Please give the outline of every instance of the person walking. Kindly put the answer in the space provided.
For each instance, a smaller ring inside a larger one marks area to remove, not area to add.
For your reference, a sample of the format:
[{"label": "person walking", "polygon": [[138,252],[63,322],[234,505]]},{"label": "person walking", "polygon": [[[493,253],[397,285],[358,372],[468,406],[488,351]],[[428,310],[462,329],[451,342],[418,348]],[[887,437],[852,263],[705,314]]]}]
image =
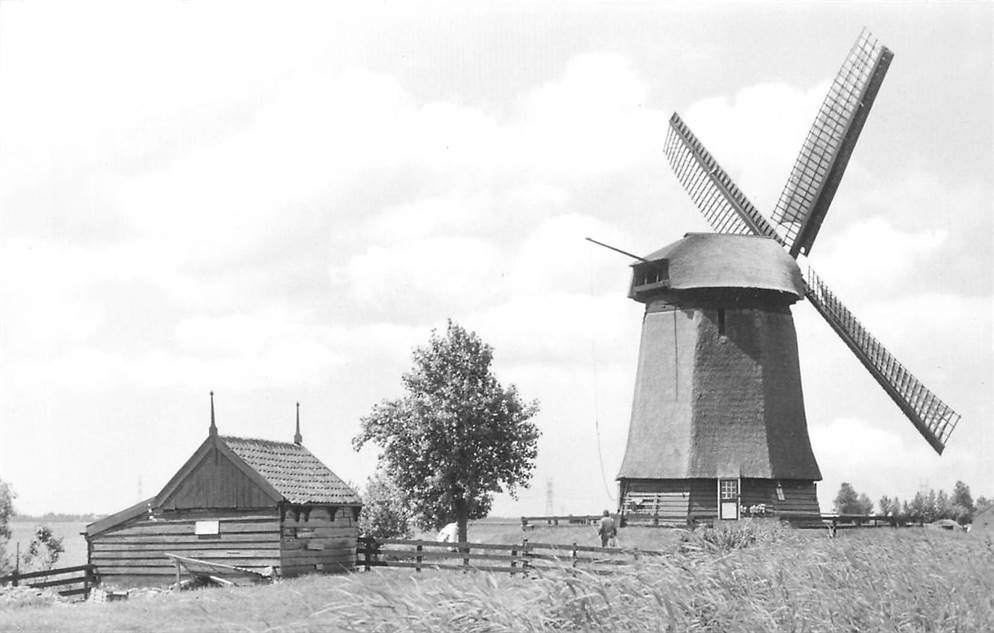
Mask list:
[{"label": "person walking", "polygon": [[617,534],[617,527],[615,522],[608,510],[604,510],[603,515],[599,523],[598,533],[600,537],[603,548],[616,545],[615,539]]}]

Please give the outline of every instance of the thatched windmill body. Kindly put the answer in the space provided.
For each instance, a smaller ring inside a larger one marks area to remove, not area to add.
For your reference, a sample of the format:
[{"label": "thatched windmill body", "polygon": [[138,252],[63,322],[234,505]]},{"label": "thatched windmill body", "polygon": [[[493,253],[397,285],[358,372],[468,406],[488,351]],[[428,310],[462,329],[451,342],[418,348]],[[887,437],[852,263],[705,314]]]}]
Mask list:
[{"label": "thatched windmill body", "polygon": [[626,454],[619,473],[621,510],[630,520],[687,521],[713,518],[736,519],[745,511],[799,515],[819,513],[815,483],[821,479],[807,431],[791,305],[806,297],[938,453],[961,417],[924,386],[876,340],[808,267],[803,273],[795,259],[800,254],[809,254],[893,54],[863,31],[835,79],[799,154],[770,222],[757,211],[676,114],[672,116],[664,151],[677,177],[717,233],[692,235],[638,260],[634,265],[630,298],[646,304]]}]

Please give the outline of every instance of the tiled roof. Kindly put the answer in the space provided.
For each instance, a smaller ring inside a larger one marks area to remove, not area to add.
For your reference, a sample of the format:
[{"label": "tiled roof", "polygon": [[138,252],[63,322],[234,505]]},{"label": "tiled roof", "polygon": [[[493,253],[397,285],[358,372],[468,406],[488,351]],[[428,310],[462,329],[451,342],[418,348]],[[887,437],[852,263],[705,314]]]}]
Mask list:
[{"label": "tiled roof", "polygon": [[219,438],[240,458],[260,475],[291,503],[332,503],[357,504],[361,502],[356,492],[304,447],[297,444],[264,440],[224,436]]}]

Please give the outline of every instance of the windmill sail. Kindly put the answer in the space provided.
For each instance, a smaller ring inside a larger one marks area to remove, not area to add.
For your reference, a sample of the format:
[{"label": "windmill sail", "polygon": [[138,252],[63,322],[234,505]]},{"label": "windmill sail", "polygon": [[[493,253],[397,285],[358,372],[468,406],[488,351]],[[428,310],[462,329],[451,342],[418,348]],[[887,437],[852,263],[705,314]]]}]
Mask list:
[{"label": "windmill sail", "polygon": [[[941,454],[947,440],[961,417],[927,388],[887,351],[880,342],[867,331],[808,266],[805,295],[935,450]],[[787,242],[749,201],[681,119],[675,114],[671,118],[664,151],[679,181],[712,226],[717,232],[767,236],[787,248]]]},{"label": "windmill sail", "polygon": [[809,252],[834,196],[867,116],[894,54],[864,30],[860,35],[831,86],[827,95],[806,138],[771,218],[785,228],[787,245],[792,256]]},{"label": "windmill sail", "polygon": [[679,181],[716,232],[771,237],[783,245],[783,240],[766,218],[754,207],[676,113],[671,118],[663,151]]},{"label": "windmill sail", "polygon": [[814,272],[809,266],[805,275],[807,298],[910,420],[917,430],[940,455],[947,439],[962,417],[928,389],[873,337]]}]

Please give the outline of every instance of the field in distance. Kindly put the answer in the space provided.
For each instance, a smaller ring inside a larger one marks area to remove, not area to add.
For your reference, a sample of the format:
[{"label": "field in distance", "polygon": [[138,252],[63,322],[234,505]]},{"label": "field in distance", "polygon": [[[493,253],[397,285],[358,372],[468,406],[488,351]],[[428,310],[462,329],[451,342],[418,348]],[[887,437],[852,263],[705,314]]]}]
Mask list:
[{"label": "field in distance", "polygon": [[819,631],[985,631],[994,619],[994,545],[974,535],[916,528],[851,530],[831,540],[821,531],[798,531],[747,523],[692,533],[655,529],[664,557],[645,557],[606,575],[565,568],[526,578],[507,574],[428,571],[418,574],[408,569],[383,569],[338,576],[310,576],[266,586],[171,593],[113,603],[52,607],[19,607],[0,612],[0,630],[103,631],[135,630],[178,631],[317,631],[582,630],[617,631],[706,630],[736,632],[799,630]]},{"label": "field in distance", "polygon": [[85,529],[87,522],[50,522],[13,520],[9,525],[12,533],[11,538],[7,546],[7,552],[12,558],[16,550],[16,544],[20,543],[21,553],[26,552],[37,527],[42,524],[48,526],[56,537],[62,537],[64,550],[56,564],[57,568],[87,564],[87,550],[85,540],[81,534]]}]

